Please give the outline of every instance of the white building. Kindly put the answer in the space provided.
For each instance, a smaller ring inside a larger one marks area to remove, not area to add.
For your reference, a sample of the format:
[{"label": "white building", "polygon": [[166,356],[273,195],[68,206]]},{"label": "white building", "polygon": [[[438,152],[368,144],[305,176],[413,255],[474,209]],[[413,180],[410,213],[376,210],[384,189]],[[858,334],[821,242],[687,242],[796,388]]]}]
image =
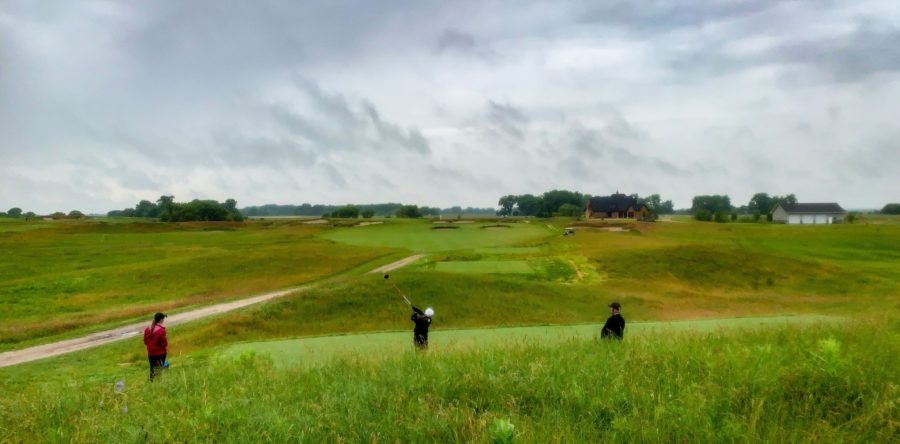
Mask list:
[{"label": "white building", "polygon": [[772,220],[776,222],[784,222],[790,224],[827,224],[842,223],[846,212],[842,207],[836,203],[797,203],[793,204],[783,203],[779,203],[772,211]]}]

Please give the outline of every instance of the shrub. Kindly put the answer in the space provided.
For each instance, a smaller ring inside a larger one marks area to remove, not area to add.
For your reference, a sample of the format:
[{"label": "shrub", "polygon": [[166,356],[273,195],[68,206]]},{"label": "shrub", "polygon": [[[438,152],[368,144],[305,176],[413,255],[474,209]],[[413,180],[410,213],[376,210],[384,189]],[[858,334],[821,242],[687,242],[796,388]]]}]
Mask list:
[{"label": "shrub", "polygon": [[700,221],[709,221],[711,220],[711,216],[709,211],[705,209],[700,209],[694,212],[694,219]]},{"label": "shrub", "polygon": [[362,217],[368,219],[368,218],[372,218],[374,215],[375,214],[373,210],[369,209],[366,209],[361,212]]}]

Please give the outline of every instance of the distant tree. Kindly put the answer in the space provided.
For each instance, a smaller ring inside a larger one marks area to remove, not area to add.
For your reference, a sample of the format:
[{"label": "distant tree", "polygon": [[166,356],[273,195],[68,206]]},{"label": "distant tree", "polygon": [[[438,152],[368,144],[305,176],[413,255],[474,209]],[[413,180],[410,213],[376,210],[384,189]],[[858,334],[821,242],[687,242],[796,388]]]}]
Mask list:
[{"label": "distant tree", "polygon": [[889,203],[884,206],[881,211],[882,214],[900,214],[900,203]]},{"label": "distant tree", "polygon": [[66,217],[66,214],[62,212],[55,212],[51,214],[50,217],[55,220],[60,219],[62,219]]},{"label": "distant tree", "polygon": [[566,217],[578,217],[581,213],[581,207],[574,205],[570,203],[565,203],[559,207],[558,215]]},{"label": "distant tree", "polygon": [[736,212],[732,212],[730,216],[731,221],[733,222],[737,220],[738,216],[738,215]]},{"label": "distant tree", "polygon": [[70,218],[76,219],[85,217],[85,215],[81,212],[77,210],[73,210],[69,212],[67,217]]},{"label": "distant tree", "polygon": [[170,195],[163,195],[158,198],[157,202],[157,206],[159,209],[159,215],[162,221],[169,221],[173,218],[174,208],[174,196]]},{"label": "distant tree", "polygon": [[17,218],[21,216],[22,214],[22,209],[17,207],[12,207],[14,208],[10,208],[7,212],[7,216]]},{"label": "distant tree", "polygon": [[502,216],[507,216],[512,215],[513,209],[516,204],[517,197],[513,195],[507,195],[499,198],[498,204],[500,207],[498,214]]},{"label": "distant tree", "polygon": [[331,217],[331,213],[327,212],[321,215],[322,218],[329,218]]},{"label": "distant tree", "polygon": [[541,210],[542,200],[540,197],[529,194],[516,196],[516,204],[520,215],[525,216],[534,216]]},{"label": "distant tree", "polygon": [[332,212],[331,216],[337,218],[358,218],[360,213],[359,208],[354,205],[346,205],[339,208]]},{"label": "distant tree", "polygon": [[361,216],[364,218],[368,219],[373,217],[375,213],[374,210],[370,209],[366,209],[362,211],[361,212]]},{"label": "distant tree", "polygon": [[5,212],[0,212],[0,217],[8,217],[8,214]]},{"label": "distant tree", "polygon": [[860,215],[856,212],[848,212],[845,218],[846,223],[855,223],[859,216]]},{"label": "distant tree", "polygon": [[155,204],[147,200],[141,200],[135,208],[135,217],[159,217],[159,207]]},{"label": "distant tree", "polygon": [[419,208],[420,214],[423,216],[438,216],[442,213],[440,209],[441,208],[424,206]]},{"label": "distant tree", "polygon": [[397,217],[410,218],[418,218],[422,216],[417,205],[403,205],[398,209],[396,213]]},{"label": "distant tree", "polygon": [[693,212],[693,216],[695,220],[702,221],[710,221],[711,219],[711,215],[709,211],[705,209],[701,208]]},{"label": "distant tree", "polygon": [[[725,217],[724,215],[730,213],[732,210],[730,199],[727,195],[702,195],[700,196],[695,196],[692,201],[692,206],[691,210],[696,214],[698,211],[705,210],[705,215],[707,214],[715,216],[717,213],[721,213]],[[705,219],[697,218],[699,220],[703,220]],[[708,218],[704,220],[710,220]]]},{"label": "distant tree", "polygon": [[717,210],[714,214],[713,218],[715,222],[719,223],[723,223],[728,222],[728,214],[726,211],[722,210]]},{"label": "distant tree", "polygon": [[584,202],[584,196],[581,192],[564,190],[552,190],[543,193],[541,197],[541,209],[537,215],[547,217],[559,212],[559,208],[566,203],[574,205],[581,208]]},{"label": "distant tree", "polygon": [[750,213],[768,214],[774,208],[774,201],[767,193],[761,192],[762,193],[757,193],[752,196],[747,206]]}]

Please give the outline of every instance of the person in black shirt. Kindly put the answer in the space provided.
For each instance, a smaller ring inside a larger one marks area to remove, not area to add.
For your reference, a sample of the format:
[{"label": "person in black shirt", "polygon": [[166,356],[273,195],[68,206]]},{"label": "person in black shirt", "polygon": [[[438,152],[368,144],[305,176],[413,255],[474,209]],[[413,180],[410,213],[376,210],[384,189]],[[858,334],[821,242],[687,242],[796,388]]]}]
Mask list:
[{"label": "person in black shirt", "polygon": [[412,308],[413,311],[411,319],[415,324],[414,333],[414,342],[415,346],[421,349],[426,349],[428,345],[428,330],[430,326],[434,312],[430,307],[424,311],[414,306]]},{"label": "person in black shirt", "polygon": [[620,312],[621,306],[618,302],[612,302],[609,306],[611,310],[611,315],[607,320],[601,331],[601,338],[606,339],[614,339],[619,340],[623,339],[625,325],[625,321]]}]

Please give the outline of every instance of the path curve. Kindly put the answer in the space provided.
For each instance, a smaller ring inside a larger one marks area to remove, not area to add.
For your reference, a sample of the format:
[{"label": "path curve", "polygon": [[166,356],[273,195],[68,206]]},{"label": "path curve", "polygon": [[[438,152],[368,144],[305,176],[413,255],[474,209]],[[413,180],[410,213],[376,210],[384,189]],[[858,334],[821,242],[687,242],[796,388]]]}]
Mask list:
[{"label": "path curve", "polygon": [[[141,322],[95,333],[80,337],[35,346],[17,350],[0,353],[0,367],[8,366],[63,354],[80,350],[142,334],[144,329],[148,326],[148,322]],[[177,325],[209,316],[222,313],[284,296],[293,293],[308,290],[315,285],[307,285],[261,294],[247,298],[203,307],[188,311],[167,316],[166,325]]]},{"label": "path curve", "polygon": [[368,274],[377,273],[382,273],[391,271],[400,268],[421,258],[427,256],[424,254],[415,254],[417,255],[410,256],[392,263],[387,264],[372,270]]},{"label": "path curve", "polygon": [[[80,337],[0,353],[0,367],[13,365],[68,353],[93,347],[142,334],[148,323],[142,322],[90,334]],[[206,306],[192,310],[167,316],[166,325],[177,325],[213,315],[227,312],[312,288],[313,284],[261,294],[238,300]],[[413,262],[425,256],[425,254],[417,254],[377,268],[368,273],[379,273],[391,271]]]}]

